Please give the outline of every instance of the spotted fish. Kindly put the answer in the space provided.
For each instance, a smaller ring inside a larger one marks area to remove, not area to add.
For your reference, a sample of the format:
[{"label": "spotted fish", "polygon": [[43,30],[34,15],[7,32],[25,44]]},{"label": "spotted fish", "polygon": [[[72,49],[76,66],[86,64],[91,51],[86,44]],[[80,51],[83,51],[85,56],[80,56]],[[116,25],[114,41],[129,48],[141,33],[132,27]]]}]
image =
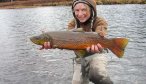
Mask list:
[{"label": "spotted fish", "polygon": [[52,48],[66,49],[73,50],[84,50],[88,47],[94,44],[100,43],[102,47],[107,48],[113,52],[116,56],[120,58],[124,55],[124,51],[126,46],[128,43],[128,39],[126,38],[107,38],[99,36],[97,33],[93,32],[79,32],[63,31],[54,31],[50,32],[46,32],[41,34],[40,35],[31,37],[30,40],[35,44],[39,45],[43,45],[45,41],[46,42],[50,42]]}]

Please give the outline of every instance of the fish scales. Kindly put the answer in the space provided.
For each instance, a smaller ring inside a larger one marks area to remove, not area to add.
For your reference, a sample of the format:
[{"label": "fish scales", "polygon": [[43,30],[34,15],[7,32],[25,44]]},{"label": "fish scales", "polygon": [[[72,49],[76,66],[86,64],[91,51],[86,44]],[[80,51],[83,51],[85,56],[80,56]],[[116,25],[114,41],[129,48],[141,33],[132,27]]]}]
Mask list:
[{"label": "fish scales", "polygon": [[98,42],[99,37],[98,34],[88,33],[82,32],[78,33],[80,32],[71,32],[73,33],[67,32],[58,32],[56,35],[56,32],[52,32],[48,33],[45,34],[48,34],[51,38],[52,36],[52,45],[55,49],[55,47],[60,48],[75,49],[85,49],[93,44],[97,44]]},{"label": "fish scales", "polygon": [[119,57],[119,58],[123,56],[125,48],[126,47],[128,43],[128,39],[126,38],[113,38],[107,39],[109,38],[104,38],[100,36],[96,33],[92,32],[79,32],[63,31],[57,31],[53,32],[47,32],[40,35],[31,37],[30,39],[34,44],[41,45],[43,46],[44,42],[49,42],[51,43],[51,47],[54,48],[64,49],[75,50],[82,50],[87,48],[88,47],[89,47],[94,44],[94,45],[98,43],[100,43],[102,47],[107,48],[112,51],[115,55]]}]

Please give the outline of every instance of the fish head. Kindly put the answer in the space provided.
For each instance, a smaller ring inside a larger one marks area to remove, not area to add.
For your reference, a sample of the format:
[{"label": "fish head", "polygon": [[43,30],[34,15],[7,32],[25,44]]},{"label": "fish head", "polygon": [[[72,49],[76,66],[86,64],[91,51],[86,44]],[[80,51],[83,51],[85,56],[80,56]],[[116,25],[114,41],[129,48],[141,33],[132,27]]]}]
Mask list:
[{"label": "fish head", "polygon": [[46,42],[50,41],[50,38],[45,36],[42,34],[38,36],[34,36],[29,39],[35,44],[39,45],[43,45],[45,41]]}]

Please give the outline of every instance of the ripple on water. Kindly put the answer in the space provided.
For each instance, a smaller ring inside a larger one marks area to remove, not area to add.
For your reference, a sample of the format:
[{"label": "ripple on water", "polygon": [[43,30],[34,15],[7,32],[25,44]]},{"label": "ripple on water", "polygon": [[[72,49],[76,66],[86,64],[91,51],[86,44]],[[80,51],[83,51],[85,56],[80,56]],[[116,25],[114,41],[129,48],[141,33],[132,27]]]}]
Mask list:
[{"label": "ripple on water", "polygon": [[[56,49],[54,50],[41,50],[43,51],[38,50],[39,46],[34,45],[29,41],[29,37],[33,35],[40,34],[42,29],[48,29],[45,31],[61,30],[65,30],[66,26],[68,22],[72,17],[71,11],[70,7],[66,6],[61,6],[57,7],[47,7],[19,9],[4,10],[0,10],[0,22],[1,26],[0,37],[0,45],[1,43],[0,51],[0,69],[1,67],[0,74],[0,84],[58,84],[70,84],[71,82],[73,72],[72,59],[70,58],[75,57],[73,52],[69,51]],[[109,26],[108,30],[109,32],[109,37],[125,37],[129,39],[129,42],[125,50],[124,56],[120,59],[115,56],[111,53],[108,54],[109,61],[108,66],[109,73],[111,77],[115,84],[145,84],[146,80],[146,71],[145,73],[146,65],[145,63],[146,59],[145,57],[146,55],[145,49],[146,51],[146,25],[145,27],[146,19],[146,9],[145,5],[131,5],[97,5],[98,14],[106,18],[108,22]]]}]

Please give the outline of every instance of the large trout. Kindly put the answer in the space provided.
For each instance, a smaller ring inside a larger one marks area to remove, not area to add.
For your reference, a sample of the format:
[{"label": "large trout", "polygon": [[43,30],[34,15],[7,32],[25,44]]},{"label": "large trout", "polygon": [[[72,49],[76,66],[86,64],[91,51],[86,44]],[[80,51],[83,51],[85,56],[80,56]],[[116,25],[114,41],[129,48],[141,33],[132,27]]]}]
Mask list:
[{"label": "large trout", "polygon": [[124,38],[109,38],[111,39],[104,38],[98,35],[97,33],[93,32],[79,32],[63,31],[55,31],[53,32],[47,32],[40,35],[31,37],[30,40],[35,44],[39,45],[43,45],[45,41],[46,42],[50,42],[51,43],[51,47],[54,48],[64,49],[75,50],[83,50],[90,46],[94,44],[100,43],[102,47],[107,48],[113,52],[114,54],[120,58],[124,55],[124,50],[126,46],[128,43],[128,39]]}]

